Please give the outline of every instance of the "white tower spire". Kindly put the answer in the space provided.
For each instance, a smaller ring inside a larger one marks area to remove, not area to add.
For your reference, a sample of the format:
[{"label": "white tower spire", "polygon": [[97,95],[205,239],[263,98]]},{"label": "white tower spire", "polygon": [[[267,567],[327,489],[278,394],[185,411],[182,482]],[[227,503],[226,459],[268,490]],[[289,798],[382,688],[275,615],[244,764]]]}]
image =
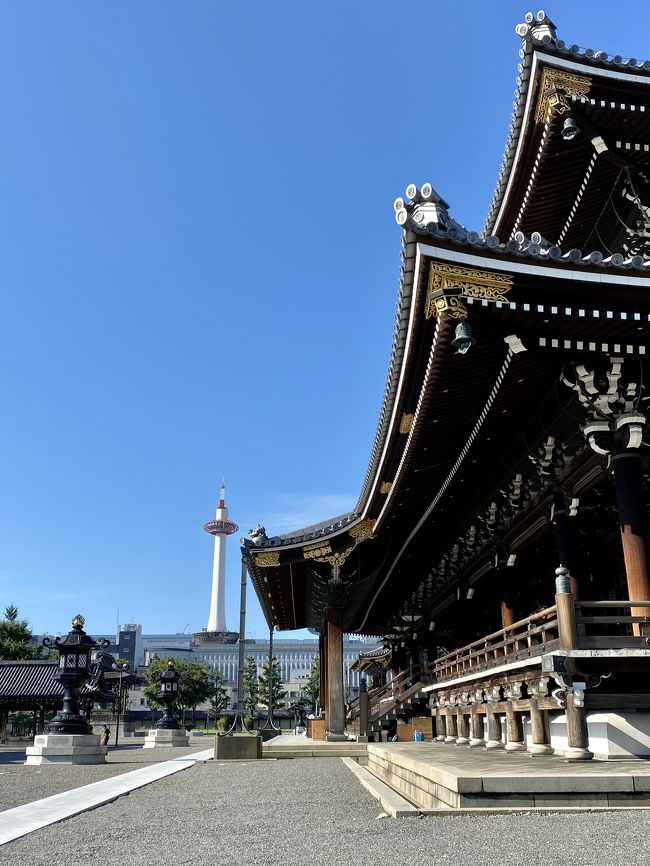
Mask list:
[{"label": "white tower spire", "polygon": [[205,525],[204,530],[214,536],[214,551],[210,609],[207,629],[208,633],[227,632],[225,613],[226,544],[227,536],[237,532],[239,527],[228,519],[228,510],[225,504],[225,484],[222,478],[219,503],[214,520]]}]

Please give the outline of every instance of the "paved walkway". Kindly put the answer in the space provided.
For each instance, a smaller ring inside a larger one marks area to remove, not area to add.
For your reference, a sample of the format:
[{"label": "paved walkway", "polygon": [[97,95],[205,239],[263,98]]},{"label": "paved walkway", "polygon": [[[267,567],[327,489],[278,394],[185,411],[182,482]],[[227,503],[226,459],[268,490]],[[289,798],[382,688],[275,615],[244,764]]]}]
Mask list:
[{"label": "paved walkway", "polygon": [[378,818],[381,808],[339,758],[198,763],[185,771],[163,778],[111,803],[33,833],[0,848],[0,863],[15,866],[50,866],[54,862],[119,862],[141,866],[233,866],[305,866],[309,864],[349,863],[359,866],[421,866],[423,861],[448,866],[480,861],[481,866],[502,866],[513,861],[524,866],[594,866],[605,861],[610,866],[640,866],[647,861],[650,816],[644,811],[566,814],[448,815],[398,821]]},{"label": "paved walkway", "polygon": [[[105,804],[148,784],[192,767],[197,760],[206,760],[212,758],[213,748],[202,752],[191,754],[184,757],[175,756],[165,761],[160,761],[162,755],[158,755],[158,761],[138,769],[120,773],[109,778],[59,793],[0,812],[0,845],[4,844],[65,819]],[[59,767],[44,767],[46,771],[57,771]],[[24,767],[24,773],[29,774],[33,767]]]},{"label": "paved walkway", "polygon": [[[107,764],[85,765],[45,765],[24,767],[25,751],[0,753],[0,812],[50,796],[109,778],[155,763],[167,760],[171,755],[161,754],[159,749],[144,749],[139,745],[108,749]],[[207,738],[185,749],[175,749],[172,757],[184,757],[212,745],[212,738]]]}]

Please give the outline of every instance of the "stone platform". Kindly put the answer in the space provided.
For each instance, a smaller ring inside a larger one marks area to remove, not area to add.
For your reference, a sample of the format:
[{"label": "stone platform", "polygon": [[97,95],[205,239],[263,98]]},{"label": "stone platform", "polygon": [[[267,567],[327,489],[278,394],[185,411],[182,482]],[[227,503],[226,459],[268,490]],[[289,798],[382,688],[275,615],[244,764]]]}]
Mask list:
[{"label": "stone platform", "polygon": [[105,763],[106,759],[107,747],[100,745],[100,737],[95,734],[59,734],[50,733],[35,736],[34,745],[26,748],[26,765],[57,764],[92,764]]},{"label": "stone platform", "polygon": [[352,741],[330,742],[310,739],[303,736],[287,735],[279,735],[263,744],[262,757],[279,759],[325,757],[348,757],[364,765],[367,757],[367,744]]},{"label": "stone platform", "polygon": [[367,769],[425,812],[460,809],[595,807],[615,808],[633,806],[650,807],[650,762],[638,759],[614,762],[600,761],[572,764],[557,756],[533,757],[519,753],[484,752],[436,742],[430,743],[411,743],[369,744]]},{"label": "stone platform", "polygon": [[167,748],[174,747],[187,748],[189,745],[189,734],[183,729],[154,729],[148,731],[145,737],[143,748],[165,747]]}]

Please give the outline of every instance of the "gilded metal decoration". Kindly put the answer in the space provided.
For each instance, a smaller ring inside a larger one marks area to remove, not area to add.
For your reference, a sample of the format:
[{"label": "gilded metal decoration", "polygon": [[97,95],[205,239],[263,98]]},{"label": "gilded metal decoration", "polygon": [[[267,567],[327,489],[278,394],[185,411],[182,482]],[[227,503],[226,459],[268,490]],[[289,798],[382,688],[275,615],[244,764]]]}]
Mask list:
[{"label": "gilded metal decoration", "polygon": [[[349,529],[348,531],[353,543],[343,550],[335,553],[331,552],[331,547],[329,552],[322,555],[318,555],[316,550],[313,551],[311,556],[305,556],[305,558],[311,558],[319,562],[329,563],[335,568],[339,568],[343,566],[348,556],[356,547],[359,543],[372,537],[375,523],[374,519],[368,519],[362,521]],[[315,548],[316,544],[309,547]]]},{"label": "gilded metal decoration", "polygon": [[403,413],[400,423],[399,432],[403,434],[409,433],[412,427],[414,418],[414,414],[409,414]]},{"label": "gilded metal decoration", "polygon": [[371,519],[362,521],[349,529],[349,535],[354,539],[356,544],[372,537],[375,523],[375,520]]},{"label": "gilded metal decoration", "polygon": [[381,484],[380,489],[380,494],[387,494],[391,491],[392,487],[392,482],[385,481]]},{"label": "gilded metal decoration", "polygon": [[303,548],[303,555],[305,559],[317,559],[332,553],[332,549],[329,542],[317,542],[319,543],[308,545]]},{"label": "gilded metal decoration", "polygon": [[546,67],[543,71],[540,87],[536,113],[536,122],[546,122],[553,113],[561,115],[571,111],[570,97],[582,98],[588,95],[591,85],[591,79],[587,77],[568,73],[563,70]]},{"label": "gilded metal decoration", "polygon": [[276,567],[280,565],[279,558],[280,554],[273,552],[264,552],[256,555],[255,560],[256,565],[261,568]]},{"label": "gilded metal decoration", "polygon": [[332,555],[318,559],[321,562],[327,562],[335,567],[339,567],[343,566],[348,556],[352,551],[356,545],[356,543],[340,552],[334,553]]},{"label": "gilded metal decoration", "polygon": [[508,302],[507,294],[512,286],[513,278],[508,274],[501,274],[437,262],[431,262],[425,311],[426,318],[446,314],[455,319],[464,319],[467,315],[467,311],[461,299],[465,297],[492,302]]}]

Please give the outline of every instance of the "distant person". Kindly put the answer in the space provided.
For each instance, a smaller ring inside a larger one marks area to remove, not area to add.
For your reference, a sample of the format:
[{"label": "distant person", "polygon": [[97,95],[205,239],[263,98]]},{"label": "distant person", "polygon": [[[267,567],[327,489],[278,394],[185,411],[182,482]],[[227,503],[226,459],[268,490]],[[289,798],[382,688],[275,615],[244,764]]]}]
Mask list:
[{"label": "distant person", "polygon": [[104,726],[103,732],[101,738],[101,746],[107,746],[109,742],[110,738],[110,730],[108,726]]}]

